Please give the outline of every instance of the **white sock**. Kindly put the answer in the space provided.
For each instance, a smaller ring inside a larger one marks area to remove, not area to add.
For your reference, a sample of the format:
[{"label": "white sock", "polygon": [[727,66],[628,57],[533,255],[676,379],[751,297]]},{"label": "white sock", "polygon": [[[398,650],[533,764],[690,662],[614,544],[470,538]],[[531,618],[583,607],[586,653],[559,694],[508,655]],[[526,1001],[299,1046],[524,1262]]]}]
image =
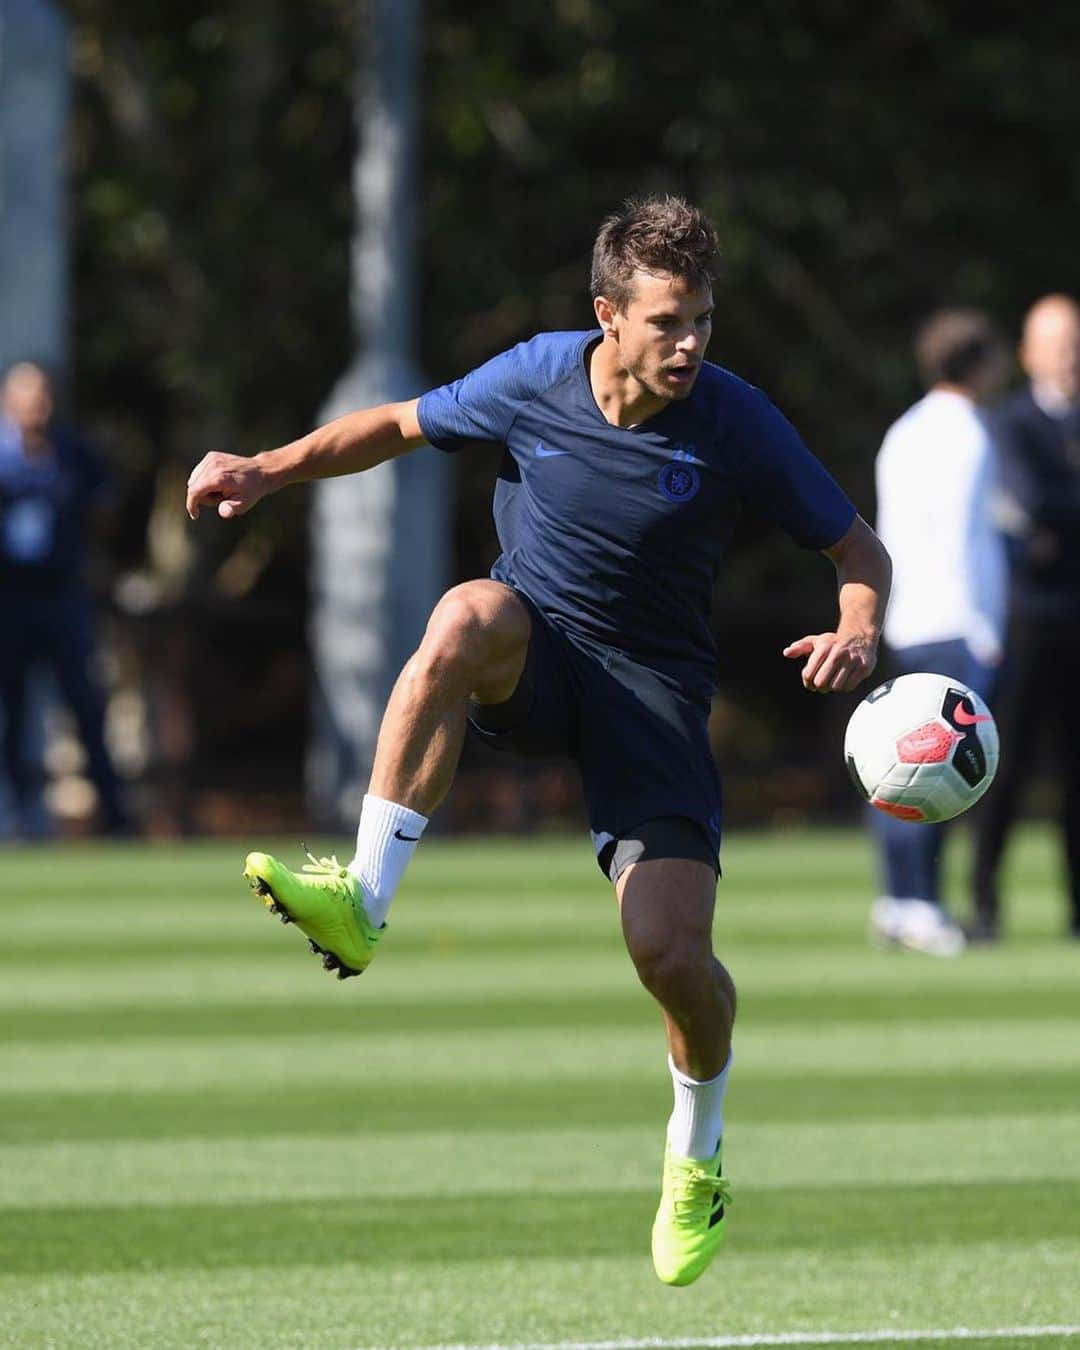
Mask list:
[{"label": "white sock", "polygon": [[429,818],[400,805],[367,793],[363,800],[360,823],[358,827],[356,853],[348,868],[360,881],[363,887],[365,909],[372,924],[377,927],[383,926],[393,897]]},{"label": "white sock", "polygon": [[728,1075],[733,1057],[730,1053],[728,1059],[720,1074],[708,1081],[700,1082],[689,1078],[678,1070],[669,1056],[668,1062],[674,1089],[674,1108],[668,1123],[667,1135],[672,1155],[702,1161],[710,1160],[717,1151],[723,1131],[723,1104]]}]

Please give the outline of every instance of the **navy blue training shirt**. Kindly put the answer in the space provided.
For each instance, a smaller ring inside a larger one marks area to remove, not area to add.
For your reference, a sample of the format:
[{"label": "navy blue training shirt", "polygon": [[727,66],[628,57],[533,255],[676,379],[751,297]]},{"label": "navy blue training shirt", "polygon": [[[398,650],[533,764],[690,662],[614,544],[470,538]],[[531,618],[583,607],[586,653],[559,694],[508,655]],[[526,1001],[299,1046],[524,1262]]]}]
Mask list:
[{"label": "navy blue training shirt", "polygon": [[608,424],[592,395],[586,353],[600,332],[544,333],[486,362],[463,378],[422,395],[417,414],[427,442],[447,452],[477,441],[502,443],[507,449],[495,489],[494,514],[502,552],[490,574],[526,594],[543,614],[571,636],[602,644],[672,677],[689,697],[708,699],[716,686],[716,650],[710,623],[713,584],[741,507],[749,506],[809,549],[823,549],[837,542],[853,523],[856,509],[788,422],[760,391],[719,366],[704,362],[692,391],[636,427],[625,429]]}]

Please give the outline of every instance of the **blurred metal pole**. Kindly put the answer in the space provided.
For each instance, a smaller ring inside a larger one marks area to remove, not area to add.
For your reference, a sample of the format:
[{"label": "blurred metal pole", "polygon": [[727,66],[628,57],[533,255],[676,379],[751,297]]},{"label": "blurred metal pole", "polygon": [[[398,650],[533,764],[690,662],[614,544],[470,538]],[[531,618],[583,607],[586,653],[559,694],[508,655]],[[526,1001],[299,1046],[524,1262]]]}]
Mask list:
[{"label": "blurred metal pole", "polygon": [[68,23],[57,6],[47,0],[0,0],[0,368],[23,356],[38,359],[51,366],[63,384],[66,379],[68,336],[68,238],[66,149],[70,88],[67,47]]},{"label": "blurred metal pole", "polygon": [[[381,714],[396,675],[420,639],[427,616],[444,587],[448,570],[449,475],[443,455],[426,448],[366,473],[316,484],[312,514],[312,612],[310,636],[315,672],[314,722],[307,766],[308,805],[316,819],[335,827],[355,823],[371,766]],[[352,250],[350,303],[356,356],[319,414],[322,422],[356,408],[414,397],[426,387],[414,358],[417,273],[415,217],[419,196],[415,166],[421,0],[370,0],[357,76],[357,154],[354,164],[355,230]]]}]

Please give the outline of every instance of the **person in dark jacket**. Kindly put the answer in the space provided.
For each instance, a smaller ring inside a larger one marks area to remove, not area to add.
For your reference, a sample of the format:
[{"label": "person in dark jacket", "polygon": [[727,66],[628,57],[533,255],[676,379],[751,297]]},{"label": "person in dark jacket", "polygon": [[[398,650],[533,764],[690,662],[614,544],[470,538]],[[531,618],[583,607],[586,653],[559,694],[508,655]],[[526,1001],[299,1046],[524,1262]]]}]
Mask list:
[{"label": "person in dark jacket", "polygon": [[93,669],[93,607],[84,577],[90,515],[106,481],[101,462],[79,434],[55,421],[52,383],[43,368],[25,360],[11,367],[0,386],[0,635],[0,711],[3,727],[0,743],[0,765],[10,784],[17,832],[29,834],[45,771],[33,749],[27,723],[30,680],[47,668],[73,715],[87,755],[87,771],[97,790],[101,827],[110,832],[126,831],[129,824],[119,782],[104,739],[104,699]]},{"label": "person in dark jacket", "polygon": [[1062,777],[1061,812],[1069,886],[1068,933],[1080,940],[1080,305],[1068,295],[1050,294],[1035,302],[1025,319],[1019,356],[1031,382],[999,404],[994,417],[994,437],[999,457],[997,516],[1009,547],[1010,595],[1002,682],[994,706],[1002,743],[1000,769],[977,818],[975,869],[975,916],[968,936],[977,941],[994,941],[1000,933],[999,872],[1010,831],[1044,737],[1053,744]]}]

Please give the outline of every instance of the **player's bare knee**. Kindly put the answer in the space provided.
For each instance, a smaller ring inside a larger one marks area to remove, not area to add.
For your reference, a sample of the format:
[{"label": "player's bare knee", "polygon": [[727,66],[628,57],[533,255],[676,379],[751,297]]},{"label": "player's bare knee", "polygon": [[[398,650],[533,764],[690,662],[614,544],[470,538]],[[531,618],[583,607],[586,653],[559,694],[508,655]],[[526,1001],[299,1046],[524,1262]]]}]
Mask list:
[{"label": "player's bare knee", "polygon": [[664,1006],[679,1002],[687,993],[714,978],[712,972],[715,961],[710,951],[697,942],[679,940],[669,936],[664,939],[643,939],[630,944],[629,951],[639,978],[644,987]]},{"label": "player's bare knee", "polygon": [[732,1023],[734,1022],[737,1009],[737,998],[736,987],[730,974],[722,963],[713,957],[714,973],[721,996],[728,1006]]},{"label": "player's bare knee", "polygon": [[452,676],[472,689],[495,667],[527,648],[529,629],[528,615],[520,601],[505,587],[493,582],[471,582],[456,587],[444,595],[433,612],[417,657],[422,667],[438,677]]}]

